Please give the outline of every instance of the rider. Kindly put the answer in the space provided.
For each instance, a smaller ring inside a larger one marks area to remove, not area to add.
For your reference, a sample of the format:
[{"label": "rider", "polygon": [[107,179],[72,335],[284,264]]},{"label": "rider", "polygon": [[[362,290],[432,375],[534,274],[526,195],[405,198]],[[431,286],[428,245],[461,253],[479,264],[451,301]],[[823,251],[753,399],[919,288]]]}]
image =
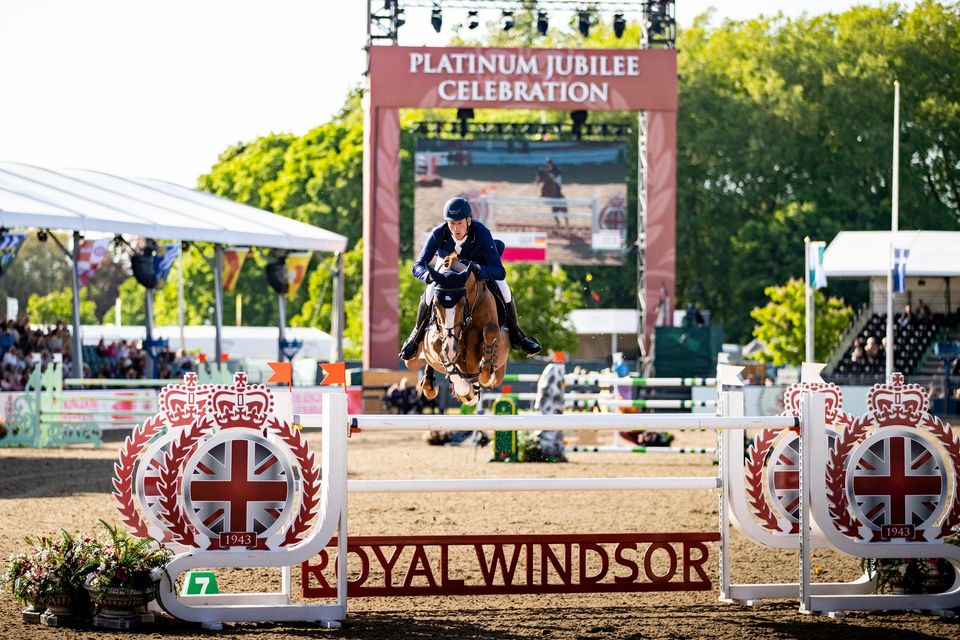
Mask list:
[{"label": "rider", "polygon": [[541,344],[534,338],[525,334],[519,327],[516,308],[510,289],[504,279],[506,274],[491,233],[482,223],[472,220],[472,212],[469,202],[460,196],[447,201],[444,207],[444,222],[433,229],[413,266],[413,274],[429,285],[420,300],[414,329],[403,345],[399,354],[401,359],[408,360],[414,358],[427,326],[435,287],[426,265],[436,256],[442,259],[455,251],[461,260],[472,262],[475,275],[479,280],[493,280],[497,285],[490,290],[504,302],[505,316],[511,346],[531,356],[541,350]]}]

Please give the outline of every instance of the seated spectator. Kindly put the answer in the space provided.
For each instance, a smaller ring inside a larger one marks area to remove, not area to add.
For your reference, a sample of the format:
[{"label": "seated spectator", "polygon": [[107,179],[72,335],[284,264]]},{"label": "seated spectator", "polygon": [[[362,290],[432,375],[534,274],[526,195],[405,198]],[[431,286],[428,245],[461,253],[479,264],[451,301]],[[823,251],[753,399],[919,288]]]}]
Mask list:
[{"label": "seated spectator", "polygon": [[46,341],[47,347],[51,353],[62,353],[64,343],[59,333],[55,332],[48,335]]},{"label": "seated spectator", "polygon": [[864,352],[868,361],[874,361],[878,359],[880,355],[880,349],[875,338],[871,335],[867,340],[866,344],[864,348]]},{"label": "seated spectator", "polygon": [[2,334],[0,334],[0,354],[6,353],[10,348],[16,344],[15,331],[14,329],[8,327],[3,330]]},{"label": "seated spectator", "polygon": [[108,357],[108,351],[107,347],[103,338],[101,338],[98,343],[96,349],[96,354],[101,357]]},{"label": "seated spectator", "polygon": [[859,337],[854,339],[851,354],[851,361],[855,364],[862,364],[866,356],[863,345]]},{"label": "seated spectator", "polygon": [[911,326],[914,322],[915,319],[909,304],[905,304],[903,312],[898,319],[898,322],[900,326],[905,328]]},{"label": "seated spectator", "polygon": [[918,299],[916,317],[920,321],[926,322],[930,320],[932,316],[929,306],[924,303],[923,299]]}]

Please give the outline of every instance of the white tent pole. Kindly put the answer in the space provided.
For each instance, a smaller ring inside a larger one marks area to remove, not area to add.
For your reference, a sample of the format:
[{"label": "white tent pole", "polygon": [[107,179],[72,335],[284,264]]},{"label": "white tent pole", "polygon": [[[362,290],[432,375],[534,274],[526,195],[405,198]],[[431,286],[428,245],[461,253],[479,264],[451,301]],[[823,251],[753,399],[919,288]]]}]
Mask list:
[{"label": "white tent pole", "polygon": [[81,236],[79,231],[74,231],[73,236],[72,281],[72,288],[73,310],[72,316],[73,328],[73,367],[72,375],[76,378],[83,379],[83,365],[82,342],[80,333],[81,329],[80,304],[80,291],[78,267]]},{"label": "white tent pole", "polygon": [[345,306],[344,281],[343,252],[337,252],[336,257],[336,270],[333,280],[334,285],[332,299],[333,318],[331,324],[331,334],[335,351],[332,355],[334,362],[344,362],[344,332]]},{"label": "white tent pole", "polygon": [[154,290],[145,286],[145,334],[144,349],[147,360],[144,374],[146,378],[149,371],[150,377],[156,378],[155,361],[153,354],[153,312]]},{"label": "white tent pole", "polygon": [[185,322],[184,293],[183,248],[181,243],[181,249],[177,257],[178,261],[178,318],[180,343],[179,348],[186,351],[185,334],[184,326]]},{"label": "white tent pole", "polygon": [[279,292],[277,293],[278,300],[278,361],[283,363],[284,357],[285,326],[286,322],[285,313],[285,293]]},{"label": "white tent pole", "polygon": [[214,273],[215,317],[215,353],[216,363],[215,368],[219,369],[222,358],[222,297],[223,299],[222,286],[223,250],[222,245],[216,243],[213,267]]},{"label": "white tent pole", "polygon": [[894,81],[894,88],[893,157],[891,203],[891,237],[889,251],[889,267],[887,277],[887,312],[886,335],[887,341],[885,374],[888,382],[893,372],[895,343],[893,317],[893,285],[894,249],[898,227],[899,171],[899,117],[900,85],[899,81]]}]

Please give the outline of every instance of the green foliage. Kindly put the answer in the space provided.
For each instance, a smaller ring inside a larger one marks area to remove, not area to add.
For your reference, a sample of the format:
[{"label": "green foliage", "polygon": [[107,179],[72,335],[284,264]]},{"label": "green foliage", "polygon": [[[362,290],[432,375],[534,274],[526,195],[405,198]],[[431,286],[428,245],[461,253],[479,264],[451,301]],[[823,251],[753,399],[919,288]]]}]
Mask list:
[{"label": "green foliage", "polygon": [[88,575],[86,586],[95,605],[101,603],[109,593],[135,593],[152,591],[154,584],[152,573],[155,569],[164,567],[173,554],[170,550],[163,547],[154,539],[133,537],[106,522],[101,520],[108,534],[108,540],[102,545],[97,554],[91,556],[87,568]]},{"label": "green foliage", "polygon": [[[770,362],[777,366],[802,364],[805,354],[805,314],[804,283],[798,279],[791,279],[786,285],[765,287],[764,293],[770,300],[763,308],[753,308],[750,315],[757,323],[753,333],[764,345],[764,350],[757,355],[761,362]],[[814,333],[814,361],[824,362],[829,355],[852,318],[853,310],[840,299],[833,297],[827,298],[820,290],[816,290],[814,296]]]},{"label": "green foliage", "polygon": [[697,301],[736,338],[744,339],[750,327],[743,311],[762,303],[764,287],[802,273],[804,236],[830,241],[840,229],[889,229],[893,80],[902,80],[901,228],[955,229],[960,172],[956,151],[960,146],[960,86],[953,71],[960,65],[960,16],[954,7],[923,1],[909,12],[897,5],[853,8],[843,13],[792,19],[779,17],[730,23],[711,30],[703,17],[681,33],[678,43],[681,91],[678,119],[677,300]]},{"label": "green foliage", "polygon": [[85,576],[85,569],[98,549],[94,540],[90,538],[77,539],[61,528],[59,536],[38,536],[35,540],[29,537],[23,539],[31,547],[29,551],[15,553],[9,557],[3,573],[0,577],[0,585],[8,588],[16,601],[22,604],[35,604],[39,608],[53,596],[77,592],[82,588]]},{"label": "green foliage", "polygon": [[[4,300],[8,297],[18,298],[21,315],[25,313],[28,299],[34,294],[42,296],[71,286],[70,263],[59,248],[52,240],[42,243],[38,241],[35,234],[31,233],[25,240],[15,260],[0,275],[0,299]],[[58,234],[61,241],[66,241],[66,235]]]},{"label": "green foliage", "polygon": [[[58,291],[51,292],[45,295],[31,294],[27,303],[26,312],[32,323],[51,324],[59,320],[67,324],[71,323],[73,306],[72,290],[69,286]],[[97,324],[96,305],[93,301],[87,299],[87,288],[80,288],[80,319],[82,324]]]}]

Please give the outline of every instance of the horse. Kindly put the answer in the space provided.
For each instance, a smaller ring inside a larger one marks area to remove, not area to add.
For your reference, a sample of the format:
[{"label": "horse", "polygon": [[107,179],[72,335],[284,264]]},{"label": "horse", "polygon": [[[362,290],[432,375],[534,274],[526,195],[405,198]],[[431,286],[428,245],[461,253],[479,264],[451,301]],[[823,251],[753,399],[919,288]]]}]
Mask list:
[{"label": "horse", "polygon": [[[564,198],[560,184],[555,179],[553,174],[545,167],[538,167],[536,182],[541,185],[540,194],[542,198],[548,198],[559,201]],[[551,206],[551,209],[554,214],[561,213],[565,213],[569,210],[564,203],[558,202]],[[560,226],[560,216],[555,215],[554,219],[557,225]],[[569,225],[569,219],[564,215],[566,223]]]},{"label": "horse", "polygon": [[486,283],[477,279],[469,265],[460,262],[455,254],[450,254],[440,271],[427,267],[436,285],[430,324],[416,357],[404,363],[411,370],[425,367],[425,373],[417,387],[426,399],[433,400],[438,392],[433,373],[437,371],[447,376],[452,386],[452,391],[465,405],[474,405],[478,402],[480,388],[493,389],[501,384],[505,373],[510,347],[508,333],[499,325],[496,302]]}]

